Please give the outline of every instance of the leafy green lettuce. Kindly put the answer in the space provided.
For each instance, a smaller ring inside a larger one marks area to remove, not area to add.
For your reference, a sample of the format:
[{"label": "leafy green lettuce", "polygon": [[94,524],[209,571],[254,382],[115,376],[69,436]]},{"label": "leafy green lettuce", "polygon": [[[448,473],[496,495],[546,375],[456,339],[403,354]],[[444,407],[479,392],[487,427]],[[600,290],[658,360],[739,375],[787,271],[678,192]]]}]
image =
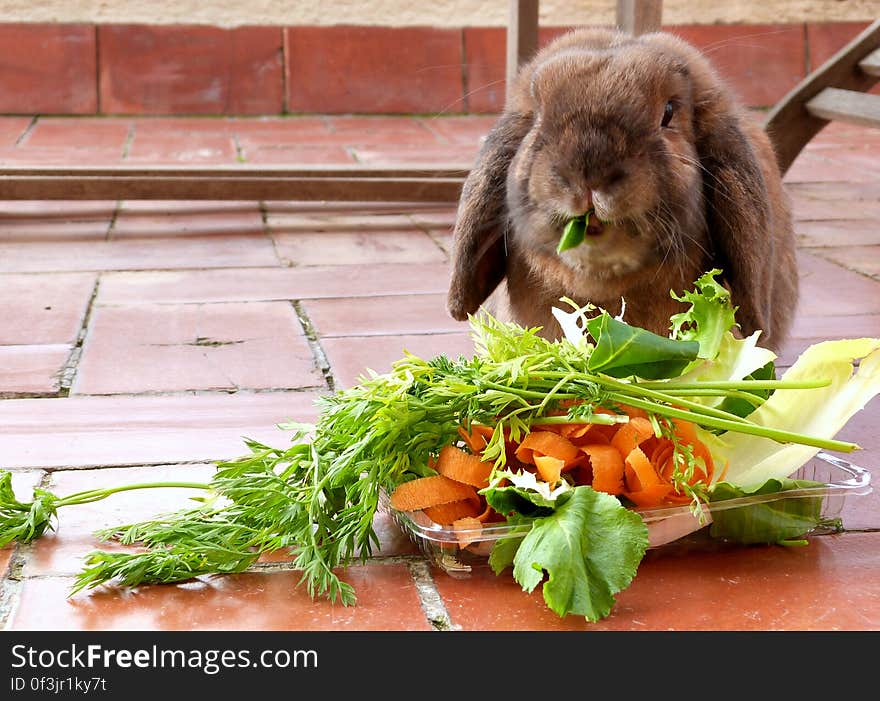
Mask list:
[{"label": "leafy green lettuce", "polygon": [[[594,490],[587,486],[578,486],[559,496],[552,514],[531,519],[531,527],[525,537],[500,540],[494,547],[489,563],[497,575],[512,564],[514,578],[526,592],[531,592],[543,581],[542,593],[547,606],[561,617],[569,614],[582,615],[590,621],[597,621],[609,614],[615,602],[614,595],[630,585],[648,546],[648,534],[646,525],[638,514],[623,507],[615,497]],[[512,522],[521,523],[524,517],[514,516]]]},{"label": "leafy green lettuce", "polygon": [[722,340],[729,331],[736,326],[735,315],[736,308],[732,306],[729,291],[714,278],[722,272],[718,269],[712,269],[696,280],[694,290],[684,292],[680,295],[670,292],[671,296],[679,302],[691,304],[687,311],[670,316],[671,328],[670,338],[686,341],[693,341],[699,344],[698,358],[713,359],[717,356]]}]

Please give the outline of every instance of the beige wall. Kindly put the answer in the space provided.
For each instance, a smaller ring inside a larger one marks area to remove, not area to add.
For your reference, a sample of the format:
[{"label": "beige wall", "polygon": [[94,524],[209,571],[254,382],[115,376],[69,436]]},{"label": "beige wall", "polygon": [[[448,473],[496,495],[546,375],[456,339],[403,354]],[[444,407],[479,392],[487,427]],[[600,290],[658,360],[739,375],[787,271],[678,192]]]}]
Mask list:
[{"label": "beige wall", "polygon": [[[243,25],[321,25],[344,24],[367,25],[495,26],[506,24],[509,0],[339,0],[332,1],[262,0],[0,0],[0,22],[74,22],[97,23],[195,23],[229,27]],[[878,0],[741,0],[713,2],[706,0],[668,0],[664,4],[664,22],[668,24],[763,23],[815,21],[861,21],[875,19],[880,13]],[[608,24],[614,21],[614,2],[595,0],[542,0],[541,21],[544,26],[566,26],[576,24]]]}]

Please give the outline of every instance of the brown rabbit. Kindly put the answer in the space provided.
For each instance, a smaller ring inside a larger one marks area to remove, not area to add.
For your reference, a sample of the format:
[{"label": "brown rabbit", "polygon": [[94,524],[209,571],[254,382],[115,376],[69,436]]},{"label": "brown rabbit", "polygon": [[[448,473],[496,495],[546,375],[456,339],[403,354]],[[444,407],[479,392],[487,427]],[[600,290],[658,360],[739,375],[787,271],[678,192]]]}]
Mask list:
[{"label": "brown rabbit", "polygon": [[[564,296],[618,314],[625,299],[625,321],[667,336],[670,315],[683,309],[669,294],[691,289],[699,275],[717,266],[731,294],[742,334],[762,330],[761,345],[777,350],[787,335],[797,303],[798,277],[790,210],[771,143],[760,125],[741,106],[698,50],[666,32],[635,37],[610,30],[582,29],[567,33],[546,46],[520,71],[510,88],[504,112],[488,135],[462,191],[454,232],[453,267],[447,306],[452,318],[463,320],[482,305],[499,317],[526,326],[542,326],[544,335],[555,339],[562,333],[550,310]],[[585,243],[557,254],[557,246],[566,221],[593,208]]]}]

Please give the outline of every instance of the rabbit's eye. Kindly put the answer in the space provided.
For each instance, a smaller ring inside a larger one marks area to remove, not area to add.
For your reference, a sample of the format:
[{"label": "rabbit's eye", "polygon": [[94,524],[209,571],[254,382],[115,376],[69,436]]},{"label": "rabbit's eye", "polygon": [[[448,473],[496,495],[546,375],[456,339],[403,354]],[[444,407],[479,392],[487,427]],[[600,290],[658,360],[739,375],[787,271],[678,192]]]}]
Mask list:
[{"label": "rabbit's eye", "polygon": [[667,127],[672,119],[674,112],[674,108],[673,103],[671,100],[666,103],[664,110],[663,116],[661,122],[661,127]]}]

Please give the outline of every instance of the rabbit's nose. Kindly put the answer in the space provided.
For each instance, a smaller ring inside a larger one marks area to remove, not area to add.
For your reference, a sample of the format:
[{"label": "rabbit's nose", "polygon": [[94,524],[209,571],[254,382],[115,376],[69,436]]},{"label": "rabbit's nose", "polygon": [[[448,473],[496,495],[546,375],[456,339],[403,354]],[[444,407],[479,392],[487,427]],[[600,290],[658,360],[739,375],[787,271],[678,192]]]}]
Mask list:
[{"label": "rabbit's nose", "polygon": [[583,195],[575,201],[575,208],[580,214],[584,214],[593,208],[593,193],[591,189],[587,189]]}]

